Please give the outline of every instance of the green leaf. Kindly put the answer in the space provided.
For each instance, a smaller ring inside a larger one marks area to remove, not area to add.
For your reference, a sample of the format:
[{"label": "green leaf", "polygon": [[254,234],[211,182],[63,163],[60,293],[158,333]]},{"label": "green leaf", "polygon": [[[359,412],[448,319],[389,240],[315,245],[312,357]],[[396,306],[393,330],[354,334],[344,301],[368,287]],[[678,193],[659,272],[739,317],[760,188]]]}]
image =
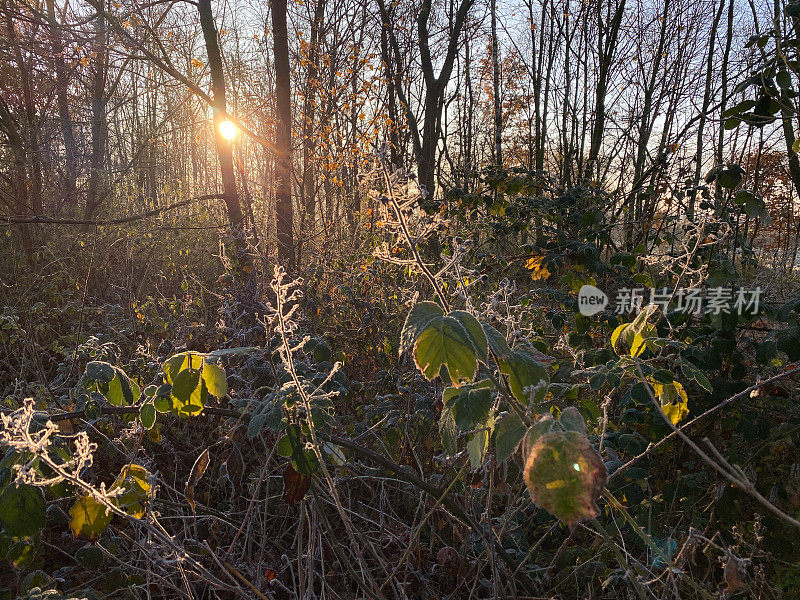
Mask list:
[{"label": "green leaf", "polygon": [[92,497],[87,495],[79,499],[70,510],[71,520],[70,527],[76,537],[82,535],[91,539],[97,539],[112,520],[113,514],[100,504]]},{"label": "green leaf", "polygon": [[618,345],[621,338],[625,342],[627,335],[627,331],[630,325],[629,323],[623,323],[615,328],[611,336],[610,341],[613,349],[620,355],[622,354],[619,349]]},{"label": "green leaf", "polygon": [[483,323],[482,326],[488,342],[489,347],[494,355],[502,359],[506,359],[513,353],[507,342],[505,337],[495,328],[489,324]]},{"label": "green leaf", "polygon": [[565,431],[573,431],[581,434],[585,436],[587,433],[585,421],[577,408],[573,406],[564,409],[559,416],[559,423]]},{"label": "green leaf", "polygon": [[501,462],[509,458],[513,453],[526,432],[526,428],[519,416],[515,413],[507,413],[500,421],[497,426],[495,433],[495,445],[497,462]]},{"label": "green leaf", "polygon": [[44,497],[40,488],[26,484],[8,483],[0,494],[0,521],[8,533],[14,537],[31,537],[39,533],[45,525],[46,505]]},{"label": "green leaf", "polygon": [[775,340],[766,340],[760,344],[756,349],[755,354],[756,361],[760,364],[765,365],[769,363],[777,354],[778,349]]},{"label": "green leaf", "polygon": [[156,419],[156,410],[153,404],[149,402],[141,406],[140,411],[140,419],[144,428],[148,430],[154,426]]},{"label": "green leaf", "polygon": [[[138,399],[139,393],[139,389],[138,385],[131,381],[125,373],[120,368],[115,368],[115,376],[109,383],[106,398],[111,406],[128,406],[134,403]],[[136,396],[134,398],[134,385],[135,387]]]},{"label": "green leaf", "polygon": [[102,551],[99,547],[92,545],[87,545],[77,550],[75,554],[75,558],[85,569],[94,571],[100,568],[103,563],[104,555]]},{"label": "green leaf", "polygon": [[479,359],[486,363],[488,352],[488,344],[487,337],[481,324],[474,316],[464,311],[457,310],[449,312],[448,316],[457,319],[464,327],[467,331],[471,341]]},{"label": "green leaf", "polygon": [[173,407],[173,403],[170,397],[164,396],[159,396],[154,399],[153,405],[156,411],[160,413],[167,413],[171,411]]},{"label": "green leaf", "polygon": [[551,432],[538,439],[531,449],[526,461],[524,476],[530,495],[535,503],[571,526],[583,520],[596,517],[600,511],[594,501],[606,483],[606,469],[601,458],[591,446],[587,438],[579,433],[572,431],[565,432]]},{"label": "green leaf", "polygon": [[543,436],[551,432],[556,424],[551,414],[543,414],[528,428],[524,435],[522,442],[523,457],[527,457],[535,443]]},{"label": "green leaf", "polygon": [[136,518],[144,517],[144,505],[151,490],[151,485],[149,481],[149,475],[146,469],[140,465],[134,464],[129,464],[124,466],[116,480],[109,491],[123,490],[121,494],[116,495],[112,501],[116,506]]},{"label": "green leaf", "polygon": [[471,430],[478,424],[486,421],[492,402],[492,395],[493,383],[487,379],[472,385],[466,386],[460,389],[452,388],[445,389],[444,401],[451,409],[457,427],[463,431]]},{"label": "green leaf", "polygon": [[209,393],[218,398],[223,398],[228,392],[227,382],[225,372],[221,367],[214,363],[204,362],[202,373],[202,378]]},{"label": "green leaf", "polygon": [[451,408],[445,405],[441,412],[439,423],[439,430],[444,449],[448,456],[454,456],[457,452],[457,436],[455,420]]},{"label": "green leaf", "polygon": [[431,321],[444,315],[443,311],[435,302],[419,302],[413,306],[408,314],[401,332],[399,354],[401,355],[407,350],[413,348],[420,334],[427,328]]},{"label": "green leaf", "polygon": [[438,375],[442,365],[446,366],[453,384],[457,386],[464,381],[472,381],[477,371],[477,357],[468,333],[462,324],[453,317],[439,317],[429,322],[428,326],[419,336],[414,347],[414,357],[416,365],[427,379],[431,380]]},{"label": "green leaf", "polygon": [[[713,388],[707,377],[695,365],[685,360],[681,365],[681,370],[684,376],[697,382],[696,383],[709,392],[713,392]],[[758,357],[758,350],[755,355]]]},{"label": "green leaf", "polygon": [[527,405],[530,399],[527,389],[537,388],[536,399],[541,400],[546,392],[549,379],[546,369],[539,362],[523,351],[514,351],[507,360],[498,358],[498,362],[501,372],[507,376],[510,389],[517,400]]},{"label": "green leaf", "polygon": [[471,435],[466,447],[469,457],[472,469],[476,469],[482,466],[485,459],[489,441],[494,427],[494,419],[490,416],[482,429]]},{"label": "green leaf", "polygon": [[190,398],[198,386],[201,377],[200,372],[187,369],[180,371],[174,379],[172,390],[172,395],[183,404],[188,403]]},{"label": "green leaf", "polygon": [[167,383],[172,384],[174,383],[174,379],[181,370],[186,361],[186,353],[181,353],[173,356],[166,360],[163,367],[164,378]]},{"label": "green leaf", "polygon": [[172,405],[176,408],[178,416],[184,418],[195,416],[201,413],[207,400],[208,392],[206,387],[204,381],[200,380],[198,385],[194,389],[189,398],[185,403],[180,403],[176,406]]},{"label": "green leaf", "polygon": [[97,361],[92,361],[87,364],[85,372],[86,377],[92,381],[105,382],[110,382],[115,376],[115,371],[113,366],[107,362]]},{"label": "green leaf", "polygon": [[281,407],[271,398],[267,398],[260,403],[253,412],[247,430],[247,434],[250,439],[256,438],[265,426],[272,431],[278,431],[281,424],[283,415]]},{"label": "green leaf", "polygon": [[164,364],[163,370],[166,382],[174,385],[174,381],[177,375],[184,370],[190,368],[194,370],[199,370],[203,363],[203,356],[198,353],[190,352],[183,352],[170,357]]},{"label": "green leaf", "polygon": [[779,332],[776,338],[776,345],[777,349],[787,354],[790,361],[794,362],[800,360],[800,326],[793,326]]}]

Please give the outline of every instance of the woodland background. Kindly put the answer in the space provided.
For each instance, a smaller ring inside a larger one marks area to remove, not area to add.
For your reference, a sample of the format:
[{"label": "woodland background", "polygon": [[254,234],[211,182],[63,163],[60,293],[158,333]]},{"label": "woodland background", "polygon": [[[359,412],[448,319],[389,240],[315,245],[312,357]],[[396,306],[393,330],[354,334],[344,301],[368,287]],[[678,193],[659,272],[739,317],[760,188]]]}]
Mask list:
[{"label": "woodland background", "polygon": [[[9,598],[160,597],[378,598],[401,597],[637,598],[800,597],[800,414],[796,402],[800,337],[797,262],[800,245],[800,3],[777,0],[412,0],[228,0],[0,1],[0,378],[5,458],[0,463],[0,596]],[[613,293],[632,286],[676,291],[691,287],[764,290],[758,314],[682,314],[676,310],[580,316],[575,295],[584,284]],[[528,465],[537,439],[572,435],[595,477],[576,476],[566,512],[542,499]],[[426,358],[433,330],[443,335],[440,361]]]}]

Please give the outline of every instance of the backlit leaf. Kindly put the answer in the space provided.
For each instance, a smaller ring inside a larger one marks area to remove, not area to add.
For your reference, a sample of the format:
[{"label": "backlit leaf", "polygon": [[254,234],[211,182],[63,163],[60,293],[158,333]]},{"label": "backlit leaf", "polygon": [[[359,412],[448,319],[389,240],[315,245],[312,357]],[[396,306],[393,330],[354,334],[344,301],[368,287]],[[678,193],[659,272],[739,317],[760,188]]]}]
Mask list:
[{"label": "backlit leaf", "polygon": [[431,380],[437,376],[442,365],[446,366],[453,385],[457,387],[464,381],[471,381],[474,377],[477,370],[477,359],[475,350],[467,332],[463,325],[453,317],[439,317],[430,322],[428,326],[419,336],[414,347],[414,357],[416,365],[427,379]]},{"label": "backlit leaf", "polygon": [[77,501],[70,510],[71,521],[70,526],[75,536],[82,535],[91,539],[97,539],[112,520],[113,514],[100,504],[91,496],[84,496]]},{"label": "backlit leaf", "polygon": [[606,469],[601,458],[591,446],[585,436],[573,431],[551,432],[538,439],[531,449],[526,461],[524,476],[527,487],[534,502],[539,506],[571,526],[583,520],[596,517],[599,511],[595,501],[606,482]]},{"label": "backlit leaf", "polygon": [[202,378],[205,383],[209,393],[218,398],[222,398],[227,394],[228,390],[227,382],[225,372],[221,367],[213,363],[205,362],[202,371]]},{"label": "backlit leaf", "polygon": [[516,351],[505,360],[498,358],[498,362],[501,372],[507,376],[510,389],[517,400],[527,405],[530,400],[530,393],[535,387],[537,401],[544,397],[549,380],[546,368],[532,357],[523,351]]},{"label": "backlit leaf", "polygon": [[435,302],[419,302],[413,306],[406,318],[401,334],[399,352],[399,354],[403,354],[407,350],[413,348],[420,334],[427,328],[431,321],[444,315],[443,311]]}]

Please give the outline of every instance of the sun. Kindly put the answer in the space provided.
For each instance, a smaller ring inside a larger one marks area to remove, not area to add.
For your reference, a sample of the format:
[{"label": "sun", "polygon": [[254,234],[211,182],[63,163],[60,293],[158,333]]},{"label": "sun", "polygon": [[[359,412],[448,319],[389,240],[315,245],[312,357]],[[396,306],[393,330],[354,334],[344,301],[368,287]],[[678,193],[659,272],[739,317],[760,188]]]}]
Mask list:
[{"label": "sun", "polygon": [[232,142],[235,138],[237,134],[237,127],[233,122],[229,120],[224,120],[219,125],[219,131],[223,138],[225,138],[228,142]]}]

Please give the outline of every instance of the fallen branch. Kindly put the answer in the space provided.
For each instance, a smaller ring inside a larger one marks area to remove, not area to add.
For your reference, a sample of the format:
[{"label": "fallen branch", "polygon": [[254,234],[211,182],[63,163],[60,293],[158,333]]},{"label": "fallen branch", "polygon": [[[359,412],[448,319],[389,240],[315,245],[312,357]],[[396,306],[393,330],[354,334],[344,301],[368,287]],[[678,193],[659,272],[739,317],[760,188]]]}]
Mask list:
[{"label": "fallen branch", "polygon": [[41,224],[95,226],[104,226],[125,224],[152,217],[190,204],[202,200],[219,199],[223,199],[223,194],[207,194],[209,195],[198,196],[163,207],[155,209],[136,215],[114,219],[102,220],[64,219],[60,219],[45,217],[0,217],[0,223],[17,224]]}]

